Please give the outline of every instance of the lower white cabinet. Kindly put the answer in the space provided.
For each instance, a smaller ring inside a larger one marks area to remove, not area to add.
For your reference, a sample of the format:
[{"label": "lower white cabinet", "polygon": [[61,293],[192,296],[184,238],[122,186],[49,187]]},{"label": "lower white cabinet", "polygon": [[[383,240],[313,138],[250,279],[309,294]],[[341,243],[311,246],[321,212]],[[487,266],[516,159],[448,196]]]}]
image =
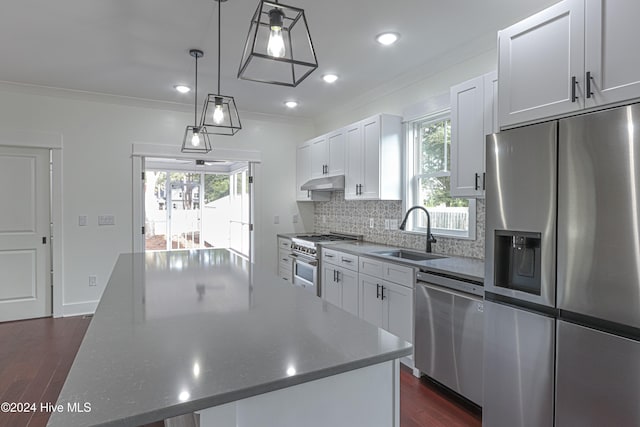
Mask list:
[{"label": "lower white cabinet", "polygon": [[323,280],[323,297],[326,301],[351,313],[358,317],[359,306],[358,285],[358,273],[354,271],[338,266],[330,264],[325,264],[322,274]]},{"label": "lower white cabinet", "polygon": [[364,274],[359,275],[361,295],[360,301],[361,309],[361,317],[366,321],[386,330],[408,342],[413,342],[413,289],[378,278]]},{"label": "lower white cabinet", "polygon": [[283,237],[278,237],[278,259],[277,268],[278,276],[287,282],[292,283],[292,259],[290,258],[291,250],[291,240]]}]

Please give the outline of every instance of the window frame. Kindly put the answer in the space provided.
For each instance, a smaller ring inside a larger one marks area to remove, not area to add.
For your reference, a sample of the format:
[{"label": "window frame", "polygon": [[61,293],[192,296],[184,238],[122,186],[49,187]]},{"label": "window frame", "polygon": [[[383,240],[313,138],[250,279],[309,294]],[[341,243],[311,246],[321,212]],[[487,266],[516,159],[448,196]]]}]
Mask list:
[{"label": "window frame", "polygon": [[[404,122],[405,144],[405,154],[404,158],[405,174],[405,193],[403,199],[403,213],[413,206],[421,205],[418,200],[420,179],[426,178],[451,176],[451,170],[440,171],[426,174],[416,173],[419,168],[419,159],[416,155],[417,145],[421,143],[414,135],[414,128],[416,123],[433,123],[451,118],[451,110],[448,106],[447,108],[419,116]],[[476,225],[477,221],[476,198],[467,198],[469,205],[469,227],[467,232],[457,231],[445,229],[432,228],[431,232],[435,236],[465,240],[476,240]],[[419,227],[414,224],[413,216],[408,219],[405,232],[411,234],[426,235],[426,227]],[[445,166],[446,164],[446,149],[445,151]]]}]

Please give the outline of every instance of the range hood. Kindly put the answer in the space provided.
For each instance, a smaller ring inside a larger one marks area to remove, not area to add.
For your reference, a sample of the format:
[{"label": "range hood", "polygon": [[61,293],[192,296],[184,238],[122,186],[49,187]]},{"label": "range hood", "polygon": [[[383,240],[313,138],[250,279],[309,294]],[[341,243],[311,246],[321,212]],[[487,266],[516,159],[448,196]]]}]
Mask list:
[{"label": "range hood", "polygon": [[327,192],[345,189],[345,175],[336,175],[338,176],[327,177],[323,177],[309,180],[301,186],[301,190],[320,191],[327,191]]}]

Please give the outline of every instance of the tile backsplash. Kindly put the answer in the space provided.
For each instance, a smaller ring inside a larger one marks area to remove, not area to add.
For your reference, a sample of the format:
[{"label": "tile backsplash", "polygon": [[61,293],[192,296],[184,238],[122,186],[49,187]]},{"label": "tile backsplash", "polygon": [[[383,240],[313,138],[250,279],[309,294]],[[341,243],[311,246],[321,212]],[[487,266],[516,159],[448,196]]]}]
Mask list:
[{"label": "tile backsplash", "polygon": [[[404,215],[401,201],[344,201],[344,192],[332,192],[330,201],[324,202],[315,202],[314,231],[324,233],[331,231],[363,235],[364,240],[377,243],[381,243],[420,250],[424,250],[426,246],[426,236],[402,232],[398,230],[384,230],[384,219],[396,219],[399,225]],[[476,205],[477,216],[476,225],[476,240],[459,239],[436,236],[437,242],[431,246],[434,252],[457,256],[465,256],[480,259],[484,259],[485,221],[485,203],[483,199],[478,199]],[[374,219],[374,227],[370,229],[369,224],[370,217]]]}]

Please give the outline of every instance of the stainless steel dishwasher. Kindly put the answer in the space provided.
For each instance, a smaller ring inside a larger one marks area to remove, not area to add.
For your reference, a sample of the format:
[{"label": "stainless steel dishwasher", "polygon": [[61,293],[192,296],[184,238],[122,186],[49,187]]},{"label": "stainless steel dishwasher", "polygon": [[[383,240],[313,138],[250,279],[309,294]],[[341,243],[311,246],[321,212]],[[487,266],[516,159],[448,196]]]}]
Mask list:
[{"label": "stainless steel dishwasher", "polygon": [[483,285],[478,282],[458,280],[445,276],[424,272],[418,272],[415,290],[414,324],[414,348],[415,366],[423,373],[475,403],[481,406],[483,393]]}]

